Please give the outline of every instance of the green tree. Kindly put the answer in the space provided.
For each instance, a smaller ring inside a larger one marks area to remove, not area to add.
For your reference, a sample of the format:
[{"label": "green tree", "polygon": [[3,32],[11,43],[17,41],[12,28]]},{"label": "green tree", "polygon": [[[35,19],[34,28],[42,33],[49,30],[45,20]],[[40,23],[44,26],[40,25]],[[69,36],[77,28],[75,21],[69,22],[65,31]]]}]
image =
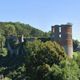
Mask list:
[{"label": "green tree", "polygon": [[53,65],[50,69],[49,73],[48,74],[44,80],[80,80],[80,71],[79,67],[76,63],[75,61],[71,60],[63,60],[65,61],[61,61],[60,64],[60,65],[53,64]]},{"label": "green tree", "polygon": [[46,63],[52,65],[54,63],[58,64],[60,61],[66,59],[66,55],[63,48],[58,44],[55,42],[48,41],[44,43],[40,41],[33,41],[35,42],[30,42],[26,44],[27,55],[28,53],[31,59],[32,58],[35,60],[34,58],[36,58],[38,64],[41,64]]},{"label": "green tree", "polygon": [[73,40],[73,50],[76,51],[76,49],[78,46],[79,45],[79,41],[77,40]]},{"label": "green tree", "polygon": [[[32,78],[32,80],[35,80],[36,73],[37,72],[38,75],[39,70],[38,73],[37,70],[37,68],[41,69],[41,67],[42,67],[47,64],[48,65],[51,67],[54,63],[55,64],[59,65],[60,61],[64,60],[65,58],[66,60],[66,55],[62,47],[55,42],[53,42],[49,41],[44,43],[40,41],[33,41],[35,42],[30,42],[26,43],[25,47],[26,49],[26,59],[25,57],[26,61],[26,69],[27,73],[26,71],[28,77]],[[44,71],[44,69],[41,70],[43,70],[44,74],[46,74]],[[42,76],[44,76],[43,74]]]},{"label": "green tree", "polygon": [[73,60],[68,60],[66,61],[62,61],[60,64],[62,71],[62,80],[79,80],[80,78],[80,71],[79,67],[75,61]]},{"label": "green tree", "polygon": [[5,37],[1,35],[0,36],[0,55],[6,56],[7,54],[7,49],[4,47],[5,43]]},{"label": "green tree", "polygon": [[16,30],[14,26],[15,25],[10,24],[6,24],[4,27],[5,33],[5,35],[9,35],[7,36],[12,35],[16,35]]}]

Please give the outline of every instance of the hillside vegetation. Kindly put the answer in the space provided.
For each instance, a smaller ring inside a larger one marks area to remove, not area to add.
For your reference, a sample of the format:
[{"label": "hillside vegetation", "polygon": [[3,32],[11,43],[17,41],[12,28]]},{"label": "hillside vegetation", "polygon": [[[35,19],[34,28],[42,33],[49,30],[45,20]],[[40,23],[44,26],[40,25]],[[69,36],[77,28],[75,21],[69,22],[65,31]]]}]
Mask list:
[{"label": "hillside vegetation", "polygon": [[[50,36],[50,32],[48,33],[46,33],[40,30],[36,29],[31,26],[30,25],[17,22],[16,23],[10,22],[0,22],[0,80],[80,80],[80,53],[76,53],[77,55],[78,56],[74,55],[73,58],[74,59],[69,58],[66,54],[64,50],[64,48],[54,41],[47,41],[43,42],[40,40],[35,40],[31,42],[32,41],[16,42],[18,41],[13,39],[15,38],[11,38],[11,36],[9,35],[13,35],[17,37],[21,35],[24,35],[26,37],[48,37]],[[78,45],[76,41],[74,41],[74,47],[75,51]],[[7,36],[10,36],[10,37],[7,38]]]},{"label": "hillside vegetation", "polygon": [[10,35],[24,35],[26,37],[48,37],[49,36],[48,33],[42,31],[31,26],[31,25],[18,22],[0,22],[0,34],[5,36]]}]

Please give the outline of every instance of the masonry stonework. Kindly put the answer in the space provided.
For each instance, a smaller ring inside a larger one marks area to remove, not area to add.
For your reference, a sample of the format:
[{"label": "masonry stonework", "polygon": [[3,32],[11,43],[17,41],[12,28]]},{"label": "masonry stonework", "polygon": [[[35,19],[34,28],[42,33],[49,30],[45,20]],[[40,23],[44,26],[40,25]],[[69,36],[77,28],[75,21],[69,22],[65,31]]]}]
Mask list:
[{"label": "masonry stonework", "polygon": [[59,43],[60,43],[61,46],[63,46],[68,56],[71,57],[73,56],[73,46],[72,33],[72,25],[70,24],[67,24],[63,25],[58,25],[52,26],[52,32],[51,39]]}]

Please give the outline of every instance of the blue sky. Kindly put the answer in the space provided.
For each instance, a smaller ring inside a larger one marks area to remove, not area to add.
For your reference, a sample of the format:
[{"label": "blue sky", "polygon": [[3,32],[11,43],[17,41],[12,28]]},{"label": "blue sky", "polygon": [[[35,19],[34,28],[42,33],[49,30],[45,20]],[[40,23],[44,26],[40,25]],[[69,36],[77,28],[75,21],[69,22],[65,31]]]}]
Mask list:
[{"label": "blue sky", "polygon": [[65,23],[69,22],[73,24],[73,38],[76,39],[80,40],[80,0],[0,0],[0,21],[10,21],[17,22],[15,21],[19,22],[17,21],[24,23],[32,25],[32,26],[42,30],[45,31],[49,31],[51,30],[51,26],[57,24],[67,24]]}]

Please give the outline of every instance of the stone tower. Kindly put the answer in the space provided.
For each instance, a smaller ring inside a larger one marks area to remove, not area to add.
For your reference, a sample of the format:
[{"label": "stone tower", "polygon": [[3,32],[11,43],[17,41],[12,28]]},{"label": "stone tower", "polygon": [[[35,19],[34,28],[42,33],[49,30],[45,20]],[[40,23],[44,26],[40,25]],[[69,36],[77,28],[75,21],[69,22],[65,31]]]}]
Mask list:
[{"label": "stone tower", "polygon": [[60,43],[60,46],[61,44],[64,48],[68,56],[71,57],[73,56],[73,47],[72,34],[72,25],[70,24],[66,24],[64,25],[58,25],[52,26],[52,34],[51,39],[59,43]]}]

